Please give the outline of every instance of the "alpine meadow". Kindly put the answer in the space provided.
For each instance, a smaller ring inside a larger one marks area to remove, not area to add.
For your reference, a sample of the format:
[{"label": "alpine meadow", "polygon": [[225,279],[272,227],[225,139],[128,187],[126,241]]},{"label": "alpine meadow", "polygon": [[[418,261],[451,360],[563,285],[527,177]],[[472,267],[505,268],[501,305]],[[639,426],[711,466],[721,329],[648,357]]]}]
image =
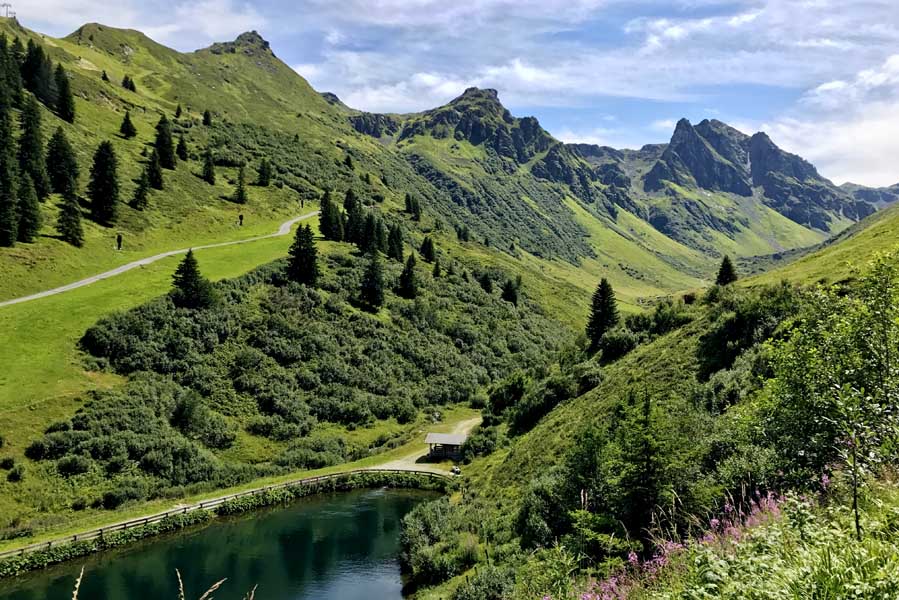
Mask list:
[{"label": "alpine meadow", "polygon": [[899,64],[890,2],[617,3],[399,2],[181,2],[61,5],[41,0],[28,7],[1,6],[0,31],[0,600],[56,599],[139,600],[154,598],[505,600],[899,599],[899,182]]}]

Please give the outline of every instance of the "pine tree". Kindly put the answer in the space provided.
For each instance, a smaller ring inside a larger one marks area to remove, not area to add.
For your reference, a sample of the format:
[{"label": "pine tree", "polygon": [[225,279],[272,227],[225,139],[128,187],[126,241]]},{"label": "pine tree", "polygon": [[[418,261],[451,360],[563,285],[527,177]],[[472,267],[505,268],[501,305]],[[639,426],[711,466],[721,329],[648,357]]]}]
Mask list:
[{"label": "pine tree", "polygon": [[79,247],[83,246],[83,231],[81,221],[81,209],[77,198],[73,191],[64,194],[56,226],[56,230],[60,237],[66,242],[74,246]]},{"label": "pine tree", "polygon": [[416,262],[415,252],[411,252],[408,258],[399,279],[397,290],[399,296],[409,299],[414,299],[418,293],[418,282],[415,270]]},{"label": "pine tree", "polygon": [[434,266],[432,272],[432,276],[436,279],[441,277],[442,272],[440,263],[439,259],[435,259],[434,264]]},{"label": "pine tree", "polygon": [[653,513],[660,505],[662,485],[662,462],[659,443],[655,434],[652,416],[651,396],[645,392],[639,405],[635,394],[631,391],[628,401],[630,415],[624,425],[619,430],[622,439],[620,443],[622,462],[620,469],[618,486],[623,495],[621,504],[623,508],[622,520],[629,532],[642,540],[647,551],[652,547],[648,532],[653,522]]},{"label": "pine tree", "polygon": [[101,76],[101,80],[105,82],[109,82],[110,80],[106,71],[104,70],[103,69]]},{"label": "pine tree", "polygon": [[57,115],[62,119],[70,123],[74,123],[75,119],[75,105],[69,78],[61,63],[57,65],[54,76],[57,92],[57,97],[55,106]]},{"label": "pine tree", "polygon": [[204,112],[203,116],[202,123],[204,126],[208,127],[212,125],[212,117],[211,113],[207,108]]},{"label": "pine tree", "polygon": [[319,270],[317,262],[317,250],[315,245],[313,233],[310,226],[297,228],[295,239],[289,251],[289,256],[287,268],[287,275],[290,280],[312,287],[316,285],[319,274]]},{"label": "pine tree", "polygon": [[618,324],[619,318],[616,299],[613,288],[606,278],[602,278],[593,295],[586,333],[592,349],[597,349],[604,334]]},{"label": "pine tree", "polygon": [[88,187],[88,194],[91,200],[91,216],[96,222],[106,225],[112,225],[117,219],[117,215],[119,196],[119,187],[117,171],[117,161],[112,143],[104,140],[99,146],[94,155]]},{"label": "pine tree", "polygon": [[373,212],[367,211],[364,218],[364,223],[360,237],[357,245],[363,253],[370,253],[379,250],[378,237],[378,220]]},{"label": "pine tree", "polygon": [[130,203],[131,207],[137,210],[142,210],[146,209],[148,205],[148,201],[150,185],[150,180],[148,172],[150,166],[145,166],[139,178],[137,187],[135,190],[134,195]]},{"label": "pine tree", "polygon": [[409,214],[412,214],[413,210],[412,205],[413,200],[411,194],[408,192],[406,192],[405,197],[405,206],[404,211]]},{"label": "pine tree", "polygon": [[364,234],[365,220],[365,216],[361,204],[352,189],[348,189],[345,195],[344,204],[344,211],[346,216],[346,220],[344,230],[344,239],[345,241],[359,245]]},{"label": "pine tree", "polygon": [[423,241],[420,250],[423,259],[427,262],[433,262],[436,258],[436,250],[432,239],[430,236],[426,236]]},{"label": "pine tree", "polygon": [[360,299],[365,307],[373,312],[377,312],[384,302],[384,278],[383,267],[379,254],[376,252],[370,255],[369,261],[362,279],[360,291]]},{"label": "pine tree", "polygon": [[136,85],[132,78],[128,75],[125,75],[122,81],[122,86],[123,88],[132,92],[136,92]]},{"label": "pine tree", "polygon": [[200,274],[198,263],[193,253],[190,249],[185,257],[178,266],[173,277],[172,299],[176,306],[193,309],[210,307],[216,302],[215,291],[211,283]]},{"label": "pine tree", "polygon": [[257,185],[261,187],[267,187],[270,185],[272,174],[272,167],[270,162],[267,158],[263,158],[258,168]]},{"label": "pine tree", "polygon": [[16,242],[19,219],[18,214],[17,186],[16,173],[17,169],[14,151],[15,146],[13,137],[10,110],[10,99],[8,95],[0,92],[0,246],[13,246]]},{"label": "pine tree", "polygon": [[50,184],[47,172],[41,123],[41,116],[40,107],[36,99],[32,96],[27,99],[21,115],[21,125],[22,131],[19,141],[18,151],[19,171],[30,176],[39,199],[43,201],[50,192]]},{"label": "pine tree", "polygon": [[176,149],[176,154],[179,159],[183,161],[188,161],[188,149],[184,135],[180,135],[178,143]]},{"label": "pine tree", "polygon": [[417,222],[421,220],[422,214],[422,210],[420,202],[417,198],[413,198],[412,209],[412,216],[413,220]]},{"label": "pine tree", "polygon": [[402,230],[398,225],[390,226],[388,237],[387,248],[386,253],[389,258],[399,262],[403,262],[403,241]]},{"label": "pine tree", "polygon": [[729,256],[725,255],[721,263],[716,279],[716,285],[722,286],[726,286],[737,281],[738,277],[734,266]]},{"label": "pine tree", "polygon": [[33,93],[41,102],[50,107],[55,107],[57,98],[57,92],[52,63],[40,45],[36,44],[33,40],[29,40],[21,68],[21,74],[24,87]]},{"label": "pine tree", "polygon": [[18,241],[28,243],[33,242],[41,229],[42,223],[40,208],[37,195],[30,177],[28,174],[22,174],[20,178],[20,183],[18,197],[18,215],[19,219],[17,235]]},{"label": "pine tree", "polygon": [[180,103],[179,103],[176,108],[175,115],[174,113],[174,118],[177,119],[181,118],[182,114],[182,107]]},{"label": "pine tree", "polygon": [[16,43],[21,51],[21,44],[17,39],[15,44],[9,47],[6,36],[3,33],[0,37],[0,71],[3,81],[0,85],[5,84],[5,93],[8,94],[9,100],[12,106],[21,107],[23,100],[23,85],[20,68],[16,53]]},{"label": "pine tree", "polygon": [[489,273],[485,272],[480,275],[478,281],[484,291],[489,294],[492,294],[493,290],[493,282],[491,277]]},{"label": "pine tree", "polygon": [[353,161],[352,160],[351,155],[347,154],[344,161],[344,165],[350,169],[354,169]]},{"label": "pine tree", "polygon": [[63,129],[59,127],[49,141],[47,148],[46,164],[50,185],[53,192],[64,194],[77,194],[77,182],[79,175],[79,168],[73,149],[64,133]]},{"label": "pine tree", "polygon": [[160,190],[164,190],[164,184],[163,173],[158,154],[155,148],[151,151],[146,167],[146,170],[150,186],[155,189]]},{"label": "pine tree", "polygon": [[156,133],[155,146],[161,167],[167,169],[174,169],[176,164],[172,132],[170,123],[166,116],[162,115],[156,126]]},{"label": "pine tree", "polygon": [[325,190],[321,199],[319,220],[320,224],[320,231],[325,239],[335,241],[342,241],[344,237],[343,217],[340,210],[332,200],[329,190]]},{"label": "pine tree", "polygon": [[137,135],[137,131],[131,119],[130,115],[130,111],[126,111],[122,122],[120,126],[120,133],[124,138],[129,139],[133,138]]},{"label": "pine tree", "polygon": [[204,162],[202,176],[203,180],[209,184],[214,186],[216,179],[214,157],[211,148],[207,148],[204,154]]},{"label": "pine tree", "polygon": [[386,253],[388,249],[388,238],[387,229],[384,224],[383,220],[379,217],[376,218],[374,243],[376,248],[379,252]]},{"label": "pine tree", "polygon": [[242,164],[238,170],[238,176],[237,185],[233,199],[234,202],[238,204],[246,204],[248,200],[245,179],[245,168]]}]

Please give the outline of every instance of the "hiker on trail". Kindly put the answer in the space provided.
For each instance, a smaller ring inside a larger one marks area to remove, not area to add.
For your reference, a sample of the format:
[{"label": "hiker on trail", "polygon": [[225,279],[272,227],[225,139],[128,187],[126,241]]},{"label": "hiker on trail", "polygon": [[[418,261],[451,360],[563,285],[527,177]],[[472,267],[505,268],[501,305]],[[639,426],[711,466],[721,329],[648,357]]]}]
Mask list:
[{"label": "hiker on trail", "polygon": [[123,241],[123,237],[121,233],[118,233],[116,237],[116,246],[118,251],[122,250]]},{"label": "hiker on trail", "polygon": [[244,219],[244,215],[242,213],[238,215],[239,226],[242,226],[243,224]]}]

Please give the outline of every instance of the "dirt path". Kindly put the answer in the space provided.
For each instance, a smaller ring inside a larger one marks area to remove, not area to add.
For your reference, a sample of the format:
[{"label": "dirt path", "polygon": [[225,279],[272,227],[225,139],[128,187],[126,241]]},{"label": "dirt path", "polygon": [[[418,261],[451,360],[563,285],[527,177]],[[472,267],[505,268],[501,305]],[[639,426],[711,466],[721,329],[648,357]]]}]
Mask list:
[{"label": "dirt path", "polygon": [[[144,266],[168,257],[186,253],[190,248],[184,248],[166,252],[128,263],[114,269],[66,285],[25,296],[0,302],[0,307],[26,302],[70,291],[106,279],[119,275],[135,268]],[[270,238],[288,235],[294,224],[317,215],[319,211],[314,211],[284,222],[275,233],[239,240],[194,246],[193,250],[207,249],[248,243]]]},{"label": "dirt path", "polygon": [[[401,470],[418,471],[426,471],[441,474],[446,474],[449,470],[438,465],[418,461],[428,455],[428,449],[423,449],[390,462],[378,465],[375,469]],[[453,429],[451,433],[456,434],[468,434],[483,420],[479,416],[458,423]]]}]

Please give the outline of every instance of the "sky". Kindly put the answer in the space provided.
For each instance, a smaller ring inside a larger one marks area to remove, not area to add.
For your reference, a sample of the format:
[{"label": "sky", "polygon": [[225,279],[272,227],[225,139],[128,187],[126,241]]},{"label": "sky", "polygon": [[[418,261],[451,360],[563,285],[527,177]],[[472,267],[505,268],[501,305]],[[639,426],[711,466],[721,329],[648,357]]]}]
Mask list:
[{"label": "sky", "polygon": [[24,25],[51,35],[65,35],[87,21],[140,29],[159,42],[185,51],[232,39],[243,31],[256,29],[270,42],[275,53],[320,91],[334,92],[351,107],[376,112],[413,112],[444,104],[471,86],[496,88],[502,101],[516,116],[535,115],[547,130],[561,140],[629,147],[667,141],[678,119],[718,118],[747,133],[765,130],[778,145],[813,162],[827,178],[875,186],[899,184],[899,0],[490,0],[115,0],[29,0],[13,6]]}]

